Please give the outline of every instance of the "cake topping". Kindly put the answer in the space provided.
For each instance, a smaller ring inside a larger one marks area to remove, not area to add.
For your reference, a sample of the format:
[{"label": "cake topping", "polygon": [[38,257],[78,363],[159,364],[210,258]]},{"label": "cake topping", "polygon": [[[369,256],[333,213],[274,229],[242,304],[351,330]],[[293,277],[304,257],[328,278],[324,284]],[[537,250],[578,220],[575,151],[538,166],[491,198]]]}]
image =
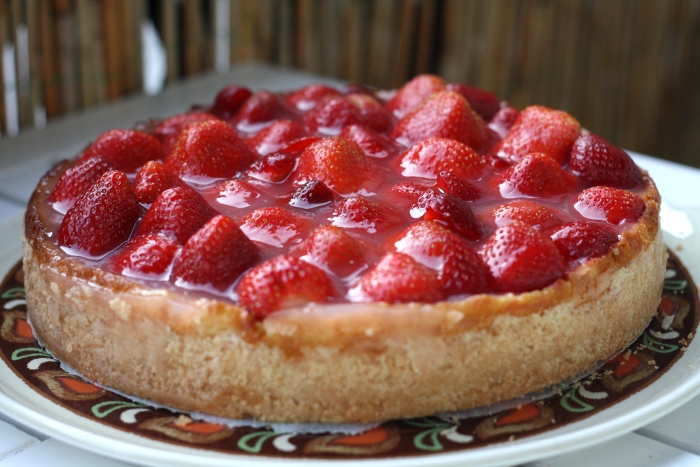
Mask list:
[{"label": "cake topping", "polygon": [[82,160],[98,157],[104,160],[112,167],[127,173],[133,173],[148,161],[155,160],[162,160],[165,156],[163,147],[155,137],[149,134],[139,131],[120,129],[115,129],[104,133],[86,149],[81,158]]},{"label": "cake topping", "polygon": [[642,185],[642,177],[641,172],[627,153],[594,134],[589,133],[578,137],[574,144],[571,153],[570,164],[572,172],[593,185],[603,185],[618,188],[633,188]]},{"label": "cake topping", "polygon": [[65,213],[75,202],[84,193],[106,172],[114,168],[101,157],[92,157],[78,161],[74,166],[67,169],[58,180],[55,187],[50,196],[50,201],[55,209],[61,213]]},{"label": "cake topping", "polygon": [[644,212],[645,208],[644,201],[637,195],[629,191],[620,189],[603,186],[597,186],[584,190],[578,197],[575,206],[576,210],[582,214],[586,218],[597,220],[605,220],[612,224],[621,224],[625,222],[633,222],[638,220]]},{"label": "cake topping", "polygon": [[134,238],[110,260],[110,266],[115,272],[137,278],[158,280],[164,278],[169,269],[176,254],[180,248],[179,244],[174,240],[164,236],[153,234]]},{"label": "cake topping", "polygon": [[577,221],[550,228],[546,233],[550,235],[563,257],[567,261],[575,261],[598,257],[603,255],[610,251],[618,241],[618,236],[613,229],[602,224],[598,223],[582,221]]},{"label": "cake topping", "polygon": [[436,178],[439,172],[447,172],[459,177],[469,179],[476,179],[483,175],[487,167],[485,159],[464,143],[449,138],[428,138],[417,143],[400,155],[401,174],[406,177]]},{"label": "cake topping", "polygon": [[534,197],[550,197],[572,191],[577,187],[578,183],[574,176],[562,168],[554,159],[543,153],[532,153],[525,156],[514,166],[503,173],[503,180],[499,186],[501,194],[504,198],[511,198],[524,195]]},{"label": "cake topping", "polygon": [[137,199],[140,203],[149,205],[153,203],[160,193],[170,188],[181,186],[185,184],[176,176],[166,169],[160,161],[149,161],[139,170],[134,181],[134,193]]}]

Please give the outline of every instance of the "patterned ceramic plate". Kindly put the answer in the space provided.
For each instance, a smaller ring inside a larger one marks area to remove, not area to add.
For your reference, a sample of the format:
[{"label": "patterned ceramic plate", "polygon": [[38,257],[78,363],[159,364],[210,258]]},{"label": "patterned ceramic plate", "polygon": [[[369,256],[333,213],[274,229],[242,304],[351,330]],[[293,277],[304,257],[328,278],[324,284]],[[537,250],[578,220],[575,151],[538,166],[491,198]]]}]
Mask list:
[{"label": "patterned ceramic plate", "polygon": [[225,465],[233,461],[238,465],[300,464],[312,460],[333,460],[344,464],[370,460],[386,465],[447,465],[477,462],[486,465],[504,465],[552,455],[603,440],[646,424],[677,407],[700,390],[700,373],[691,369],[700,363],[700,349],[692,341],[698,322],[698,292],[688,273],[673,254],[668,264],[663,298],[657,314],[643,334],[625,351],[584,379],[557,389],[552,396],[498,412],[466,418],[439,416],[390,421],[358,435],[349,436],[329,433],[299,434],[264,428],[239,427],[231,428],[224,424],[194,420],[184,414],[137,403],[62,370],[58,362],[37,343],[27,322],[21,263],[13,265],[0,288],[0,409],[25,424],[56,438],[99,453],[131,462],[155,465]]}]

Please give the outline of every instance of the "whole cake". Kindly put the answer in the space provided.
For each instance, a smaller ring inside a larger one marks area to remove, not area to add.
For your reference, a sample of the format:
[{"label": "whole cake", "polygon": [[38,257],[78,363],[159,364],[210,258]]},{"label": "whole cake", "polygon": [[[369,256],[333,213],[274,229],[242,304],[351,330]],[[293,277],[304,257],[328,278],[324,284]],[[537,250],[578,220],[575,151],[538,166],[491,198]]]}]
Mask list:
[{"label": "whole cake", "polygon": [[396,91],[374,91],[354,85],[339,89],[314,84],[289,93],[256,92],[232,84],[219,92],[211,106],[197,106],[180,115],[103,133],[73,160],[60,163],[41,180],[26,211],[24,263],[28,313],[38,336],[54,355],[97,383],[174,408],[233,418],[304,422],[365,422],[462,410],[522,396],[575,377],[616,354],[644,330],[660,301],[666,256],[659,227],[659,195],[652,181],[625,152],[585,129],[570,114],[540,106],[517,109],[488,92],[423,74]]}]

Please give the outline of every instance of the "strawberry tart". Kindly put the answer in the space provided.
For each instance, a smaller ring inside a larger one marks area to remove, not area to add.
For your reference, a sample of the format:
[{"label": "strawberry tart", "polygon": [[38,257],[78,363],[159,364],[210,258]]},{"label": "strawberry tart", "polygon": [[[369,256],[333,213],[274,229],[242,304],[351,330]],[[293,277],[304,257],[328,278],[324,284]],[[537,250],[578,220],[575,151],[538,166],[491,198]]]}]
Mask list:
[{"label": "strawberry tart", "polygon": [[538,105],[518,109],[488,92],[423,74],[392,93],[351,85],[341,90],[315,84],[287,93],[255,92],[233,85],[221,90],[211,106],[199,106],[169,118],[103,133],[73,160],[60,163],[41,180],[25,212],[24,265],[29,316],[38,336],[54,355],[96,383],[183,410],[241,419],[306,422],[363,422],[457,411],[519,397],[577,376],[619,352],[644,330],[660,302],[666,255],[659,228],[659,195],[652,181],[624,151],[585,129],[570,114]]}]

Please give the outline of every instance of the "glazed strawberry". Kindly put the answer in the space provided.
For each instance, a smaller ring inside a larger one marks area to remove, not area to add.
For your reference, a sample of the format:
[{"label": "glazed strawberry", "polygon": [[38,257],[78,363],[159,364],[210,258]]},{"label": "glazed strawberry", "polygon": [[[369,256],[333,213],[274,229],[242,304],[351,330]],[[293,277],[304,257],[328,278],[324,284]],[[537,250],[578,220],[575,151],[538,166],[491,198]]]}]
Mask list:
[{"label": "glazed strawberry", "polygon": [[308,302],[325,303],[335,295],[332,283],[326,274],[315,266],[294,257],[282,255],[261,263],[243,276],[236,288],[240,305],[255,316],[259,318],[263,318],[278,310],[302,306]]},{"label": "glazed strawberry", "polygon": [[392,194],[396,194],[401,198],[411,202],[415,203],[420,197],[429,187],[416,182],[402,181],[404,182],[399,182],[393,185],[390,190]]},{"label": "glazed strawberry", "polygon": [[306,131],[300,123],[290,120],[279,120],[260,131],[255,135],[247,140],[249,147],[263,156],[274,152],[289,145],[292,142],[307,136]]},{"label": "glazed strawberry", "polygon": [[146,236],[154,234],[160,234],[174,239],[183,244],[203,225],[217,213],[207,204],[203,197],[189,187],[182,186],[165,190],[156,198],[146,213],[140,224],[135,236]]},{"label": "glazed strawberry", "polygon": [[91,158],[79,160],[76,164],[65,171],[58,180],[51,194],[50,201],[55,209],[60,213],[64,213],[74,204],[76,200],[92,186],[103,174],[113,168],[110,164],[100,157],[91,157]]},{"label": "glazed strawberry", "polygon": [[371,129],[361,125],[348,125],[343,129],[339,135],[340,138],[344,138],[353,141],[358,144],[367,156],[378,158],[385,158],[397,154],[403,147],[399,146],[387,137]]},{"label": "glazed strawberry", "polygon": [[402,117],[425,101],[425,99],[434,93],[444,90],[446,85],[444,81],[439,77],[432,75],[419,75],[404,85],[386,105],[386,108],[394,114],[398,119]]},{"label": "glazed strawberry", "polygon": [[138,131],[121,129],[116,129],[104,133],[87,148],[80,159],[84,160],[95,157],[99,157],[116,169],[128,173],[134,172],[148,161],[155,160],[162,160],[165,156],[163,148],[158,140],[152,135]]},{"label": "glazed strawberry", "polygon": [[120,171],[113,170],[105,173],[82,195],[78,198],[73,206],[67,211],[58,230],[57,241],[60,246],[69,248],[81,253],[96,257],[104,255],[129,239],[135,224],[140,214],[139,205],[133,193],[132,187],[126,175]]},{"label": "glazed strawberry", "polygon": [[304,209],[310,209],[331,203],[334,198],[333,192],[322,182],[318,180],[313,180],[298,188],[295,192],[294,192],[289,203],[292,206]]},{"label": "glazed strawberry", "polygon": [[121,249],[110,260],[110,266],[118,273],[128,276],[150,279],[157,279],[164,278],[179,248],[179,244],[172,239],[158,235],[150,235],[134,238]]},{"label": "glazed strawberry", "polygon": [[211,114],[203,112],[193,112],[191,113],[181,114],[169,118],[164,121],[154,130],[153,134],[161,143],[166,156],[171,152],[176,143],[183,129],[190,124],[213,120],[217,120],[217,117]]},{"label": "glazed strawberry", "polygon": [[484,228],[481,222],[476,218],[467,202],[453,195],[440,192],[431,188],[425,191],[411,209],[410,212],[412,218],[422,218],[427,221],[434,221],[445,226],[450,230],[469,240],[476,241],[480,239],[484,233]]},{"label": "glazed strawberry", "polygon": [[287,104],[302,112],[305,112],[313,108],[327,97],[341,95],[338,90],[328,86],[320,84],[310,84],[290,94],[284,99]]},{"label": "glazed strawberry", "polygon": [[604,255],[610,251],[618,242],[618,235],[611,228],[599,223],[582,221],[577,221],[550,228],[547,232],[558,248],[563,258],[567,261],[576,261],[599,257]]},{"label": "glazed strawberry", "polygon": [[469,146],[479,153],[484,153],[496,142],[497,136],[486,125],[483,120],[460,94],[450,91],[442,91],[432,95],[422,104],[404,116],[396,125],[392,131],[391,136],[399,143],[409,146],[428,138],[448,138],[457,140]]},{"label": "glazed strawberry", "polygon": [[323,225],[315,229],[305,241],[301,248],[305,254],[300,258],[342,278],[351,275],[366,265],[360,244],[341,228],[327,225]]},{"label": "glazed strawberry", "polygon": [[402,253],[387,253],[374,268],[362,276],[358,289],[370,300],[393,303],[406,303],[410,302],[433,303],[444,299],[445,297],[436,274],[407,255]]},{"label": "glazed strawberry", "polygon": [[643,181],[642,174],[630,156],[624,151],[596,135],[589,133],[578,137],[574,144],[570,158],[570,165],[571,171],[592,185],[601,185],[619,188],[633,188],[641,185]]},{"label": "glazed strawberry", "polygon": [[446,90],[454,91],[460,93],[470,104],[473,109],[482,117],[484,121],[488,122],[497,114],[500,109],[500,101],[496,94],[488,91],[457,83],[451,83],[446,85]]},{"label": "glazed strawberry", "polygon": [[134,183],[134,194],[139,202],[145,204],[152,204],[160,193],[167,189],[179,186],[183,186],[183,182],[176,176],[169,172],[161,162],[157,161],[150,161],[143,166],[136,176]]},{"label": "glazed strawberry", "polygon": [[513,126],[518,117],[520,112],[514,107],[508,104],[504,104],[492,119],[488,123],[488,127],[496,133],[500,138],[504,138]]},{"label": "glazed strawberry", "polygon": [[574,207],[580,214],[589,219],[596,220],[605,220],[612,224],[622,224],[628,222],[634,222],[640,219],[646,208],[644,201],[637,195],[627,190],[601,186],[596,186],[585,190],[578,196]]},{"label": "glazed strawberry", "polygon": [[219,187],[217,202],[223,205],[230,206],[236,208],[244,208],[251,205],[252,200],[260,198],[260,194],[257,189],[247,182],[234,179],[223,182]]},{"label": "glazed strawberry", "polygon": [[459,177],[469,179],[478,179],[484,174],[488,167],[484,158],[478,154],[470,147],[454,139],[440,138],[429,138],[415,144],[399,156],[401,170],[401,174],[407,177],[436,178],[439,172],[447,172]]},{"label": "glazed strawberry", "polygon": [[176,145],[165,161],[165,166],[168,170],[184,179],[188,178],[192,179],[229,178],[248,167],[255,161],[256,157],[228,124],[222,121],[217,120],[192,124],[183,129]]},{"label": "glazed strawberry", "polygon": [[268,91],[260,91],[248,98],[236,114],[232,119],[238,130],[245,132],[255,132],[266,126],[281,114],[282,110],[281,104],[276,96]]},{"label": "glazed strawberry", "polygon": [[265,207],[257,209],[244,217],[241,223],[241,230],[252,240],[272,246],[277,248],[281,248],[288,244],[291,240],[300,235],[304,227],[303,221],[292,214],[292,213],[282,208],[276,207]]},{"label": "glazed strawberry", "polygon": [[555,211],[538,203],[526,200],[516,200],[493,209],[493,215],[496,226],[502,226],[507,225],[516,221],[521,221],[539,230],[545,229],[554,225],[561,223],[561,220]]},{"label": "glazed strawberry", "polygon": [[321,133],[327,135],[338,135],[342,130],[342,128],[348,125],[363,123],[362,115],[359,108],[343,96],[333,96],[327,98],[302,116],[302,120],[309,131]]},{"label": "glazed strawberry", "polygon": [[359,109],[363,124],[367,127],[377,132],[385,132],[390,126],[392,122],[392,115],[382,104],[369,94],[350,94],[345,97]]},{"label": "glazed strawberry", "polygon": [[465,180],[454,175],[448,172],[440,172],[437,177],[436,186],[441,192],[453,195],[465,201],[472,201],[478,199],[483,195],[483,191],[479,188]]},{"label": "glazed strawberry", "polygon": [[171,278],[181,284],[209,287],[222,291],[229,287],[241,274],[255,263],[259,256],[259,252],[252,242],[247,238],[233,220],[225,216],[219,215],[212,218],[191,236],[184,246],[173,267]]},{"label": "glazed strawberry", "polygon": [[272,153],[266,155],[259,159],[250,166],[247,172],[248,176],[255,179],[275,183],[280,183],[285,181],[294,169],[296,165],[296,159],[294,156],[282,153]]},{"label": "glazed strawberry", "polygon": [[502,197],[510,198],[522,195],[537,197],[548,197],[574,191],[578,188],[578,182],[574,176],[566,171],[553,159],[542,153],[533,153],[527,155],[513,167],[503,173],[499,187]]},{"label": "glazed strawberry", "polygon": [[526,155],[532,153],[544,153],[562,165],[567,162],[574,142],[580,134],[580,125],[578,121],[566,112],[554,110],[541,106],[531,106],[524,109],[519,115],[509,132],[491,151],[500,157],[518,162]]},{"label": "glazed strawberry", "polygon": [[489,238],[480,252],[482,258],[489,268],[500,289],[505,292],[521,293],[539,289],[549,285],[564,275],[565,265],[557,247],[549,237],[535,230],[523,222],[514,222],[508,225],[498,228]]},{"label": "glazed strawberry", "polygon": [[376,169],[370,160],[356,143],[342,138],[325,138],[311,144],[300,156],[295,178],[296,185],[301,185],[312,180],[319,180],[323,182],[330,188],[342,194],[349,194],[359,191],[373,179]]},{"label": "glazed strawberry", "polygon": [[344,198],[336,207],[330,219],[332,225],[338,226],[348,229],[357,229],[364,230],[371,234],[384,231],[398,224],[400,221],[398,214],[390,207],[380,204],[360,196],[354,196],[352,197]]},{"label": "glazed strawberry", "polygon": [[458,236],[436,222],[422,221],[413,224],[401,234],[395,245],[397,251],[408,255],[426,267],[436,270],[441,286],[447,295],[475,294],[487,292],[489,288],[489,272],[484,263],[474,249]]},{"label": "glazed strawberry", "polygon": [[291,155],[297,157],[305,150],[314,143],[324,138],[317,136],[308,136],[299,139],[282,148],[276,152],[280,154]]},{"label": "glazed strawberry", "polygon": [[230,85],[223,88],[217,95],[212,106],[209,110],[210,113],[220,118],[225,119],[229,118],[235,114],[253,93],[247,88],[235,85]]}]

